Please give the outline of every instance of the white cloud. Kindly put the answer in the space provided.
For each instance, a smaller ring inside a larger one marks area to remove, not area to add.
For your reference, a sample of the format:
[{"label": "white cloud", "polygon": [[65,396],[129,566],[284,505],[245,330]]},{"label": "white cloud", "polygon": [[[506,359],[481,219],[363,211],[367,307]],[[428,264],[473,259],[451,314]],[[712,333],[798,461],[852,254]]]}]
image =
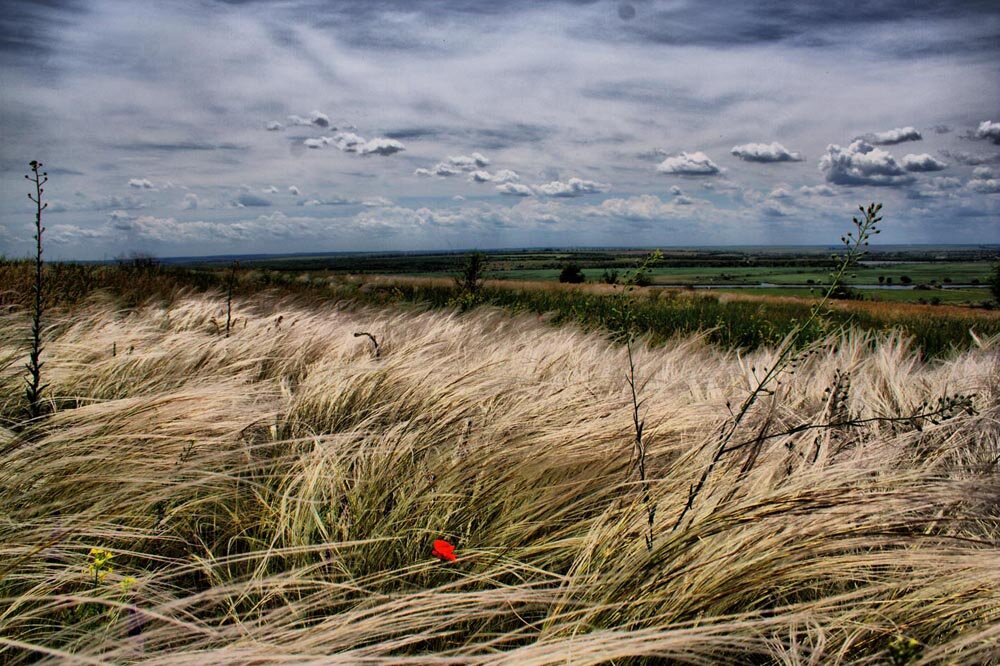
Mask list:
[{"label": "white cloud", "polygon": [[496,186],[496,189],[500,194],[505,195],[523,197],[528,197],[534,194],[532,188],[526,185],[517,183],[504,183],[504,184]]},{"label": "white cloud", "polygon": [[185,196],[181,206],[183,210],[194,210],[198,208],[200,203],[198,195],[193,193],[187,193]]},{"label": "white cloud", "polygon": [[675,185],[670,188],[670,193],[674,196],[679,196],[683,195],[683,193],[682,189],[678,186]]},{"label": "white cloud", "polygon": [[462,172],[446,163],[442,162],[429,169],[425,168],[419,168],[414,171],[414,175],[429,177],[431,176],[446,177],[457,175]]},{"label": "white cloud", "polygon": [[684,175],[696,175],[701,176],[718,174],[721,170],[704,152],[696,151],[691,153],[683,152],[676,156],[667,158],[657,166],[657,171],[661,173]]},{"label": "white cloud", "polygon": [[140,189],[154,189],[153,183],[147,179],[143,178],[141,179],[135,178],[131,178],[128,182],[129,187]]},{"label": "white cloud", "polygon": [[771,199],[790,199],[792,196],[790,192],[786,188],[782,187],[776,187],[770,191],[770,192],[767,196]]},{"label": "white cloud", "polygon": [[606,191],[610,189],[611,185],[583,179],[572,177],[565,181],[555,181],[535,186],[536,191],[547,196],[558,197],[574,197]]},{"label": "white cloud", "polygon": [[269,131],[279,131],[283,129],[283,125],[277,121],[272,120],[265,123],[265,129]]},{"label": "white cloud", "polygon": [[362,201],[362,205],[368,207],[380,207],[393,206],[394,202],[385,197],[380,196],[372,198]]},{"label": "white cloud", "polygon": [[264,188],[263,187],[261,191],[265,193],[273,194],[278,193],[278,189],[275,185],[271,185],[269,186]]},{"label": "white cloud", "polygon": [[296,186],[293,185],[288,187],[288,191],[291,195],[295,196],[299,196],[300,194],[300,189]]},{"label": "white cloud", "polygon": [[468,179],[469,182],[483,183],[490,182],[500,184],[510,182],[515,182],[520,180],[520,176],[514,171],[507,169],[502,169],[492,174],[484,170],[477,170],[470,173]]},{"label": "white cloud", "polygon": [[614,217],[629,220],[649,221],[658,219],[673,218],[689,215],[688,211],[680,210],[677,206],[689,206],[694,202],[686,197],[681,196],[665,202],[655,195],[645,194],[627,198],[617,198],[607,199],[597,206],[586,207],[583,212],[587,215],[601,217]]},{"label": "white cloud", "polygon": [[1000,193],[1000,180],[994,179],[973,179],[968,182],[967,187],[976,192],[985,194]]},{"label": "white cloud", "polygon": [[978,138],[991,140],[990,141],[995,144],[1000,145],[1000,122],[995,122],[988,120],[981,122],[976,131],[975,136]]},{"label": "white cloud", "polygon": [[915,179],[902,168],[892,155],[882,149],[876,148],[864,140],[856,140],[846,148],[833,144],[828,145],[826,154],[819,161],[819,169],[824,172],[827,181],[839,185],[868,185],[893,186],[907,184]]},{"label": "white cloud", "polygon": [[474,151],[471,155],[448,156],[448,162],[458,168],[465,171],[469,171],[488,166],[491,161],[483,155]]},{"label": "white cloud", "polygon": [[971,190],[979,193],[988,194],[1000,192],[1000,182],[996,179],[994,171],[990,167],[981,166],[973,169],[972,179],[969,180],[966,187]]},{"label": "white cloud", "polygon": [[357,134],[350,132],[342,132],[331,137],[320,137],[323,145],[332,143],[341,151],[365,156],[370,155],[379,155],[386,156],[405,150],[405,146],[397,140],[378,137],[368,140]]},{"label": "white cloud", "polygon": [[[936,177],[929,180],[928,183],[930,186],[941,190],[956,189],[961,187],[961,182],[958,178],[952,177]],[[975,175],[975,169],[974,171],[974,177]]]},{"label": "white cloud", "polygon": [[799,153],[790,151],[779,143],[773,142],[769,144],[751,143],[734,146],[731,150],[732,154],[745,161],[766,163],[777,162],[802,161],[803,157]]},{"label": "white cloud", "polygon": [[905,170],[912,172],[927,172],[944,170],[948,165],[928,154],[907,154],[902,159],[902,164]]},{"label": "white cloud", "polygon": [[913,141],[922,140],[922,134],[912,126],[902,127],[882,132],[876,132],[864,137],[871,143],[877,145],[892,145],[908,141]]}]

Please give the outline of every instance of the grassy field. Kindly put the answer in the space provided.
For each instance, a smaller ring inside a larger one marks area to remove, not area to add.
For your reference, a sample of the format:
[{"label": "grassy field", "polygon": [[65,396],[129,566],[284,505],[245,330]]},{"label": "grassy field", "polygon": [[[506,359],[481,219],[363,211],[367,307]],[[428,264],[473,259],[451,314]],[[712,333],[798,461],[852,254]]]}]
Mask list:
[{"label": "grassy field", "polygon": [[[468,303],[452,279],[331,275],[328,271],[306,272],[253,269],[240,270],[234,289],[245,297],[271,290],[311,298],[317,303],[348,302],[360,305],[407,305],[449,310],[470,305],[486,305],[540,315],[553,324],[573,323],[589,330],[620,330],[620,288],[602,284],[564,285],[557,282],[491,281]],[[725,291],[642,288],[630,294],[636,329],[656,346],[677,337],[699,334],[720,347],[747,350],[780,342],[799,323],[808,319],[812,302],[777,290],[767,295],[754,295],[754,290]],[[929,357],[942,357],[975,344],[976,338],[1000,334],[1000,310],[868,301],[840,301],[831,303],[826,327],[812,326],[805,336],[811,340],[824,336],[833,327],[846,325],[877,332],[897,331],[911,338],[914,348]],[[219,268],[198,269],[158,266],[53,264],[47,267],[48,299],[53,305],[70,306],[84,302],[95,293],[109,293],[129,308],[153,299],[168,304],[179,294],[192,291],[225,290],[229,272]],[[8,287],[0,293],[0,306],[27,307],[31,291],[32,267],[26,262],[0,262],[0,283]],[[946,297],[949,290],[918,291],[928,299]]]},{"label": "grassy field", "polygon": [[[672,530],[730,415],[774,356],[767,348],[741,355],[710,346],[699,335],[656,348],[640,345],[634,354],[646,437],[649,500],[637,476],[626,351],[600,335],[484,307],[464,314],[328,305],[258,295],[235,302],[233,334],[220,332],[226,302],[213,296],[179,296],[170,303],[123,310],[106,297],[51,315],[45,343],[46,417],[22,422],[25,313],[15,307],[0,316],[0,597],[0,659],[5,663],[177,663],[507,664],[690,663],[986,663],[998,659],[1000,595],[996,465],[1000,454],[1000,373],[995,340],[940,362],[924,363],[900,337],[852,333],[826,341],[784,375],[772,394],[756,403],[737,435],[748,443],[719,460],[691,512]],[[959,393],[973,395],[972,408],[924,419],[925,404]],[[456,543],[458,561],[447,565],[429,555],[436,537]],[[652,549],[644,544],[650,505],[655,507]],[[372,333],[380,343],[378,356],[358,331]],[[797,426],[834,424],[785,434]]]}]

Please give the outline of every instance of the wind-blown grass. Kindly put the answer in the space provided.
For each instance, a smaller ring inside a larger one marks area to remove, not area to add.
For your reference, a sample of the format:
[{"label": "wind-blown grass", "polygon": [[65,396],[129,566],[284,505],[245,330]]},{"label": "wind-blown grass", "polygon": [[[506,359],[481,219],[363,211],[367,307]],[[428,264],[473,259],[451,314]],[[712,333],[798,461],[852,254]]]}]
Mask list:
[{"label": "wind-blown grass", "polygon": [[[774,353],[766,348],[742,357],[693,337],[633,350],[644,416],[647,476],[657,512],[652,552],[644,542],[647,516],[633,469],[634,440],[626,351],[600,335],[488,309],[458,314],[295,304],[287,300],[234,301],[231,337],[218,332],[226,301],[198,295],[124,313],[101,301],[49,321],[47,376],[51,414],[31,424],[19,423],[24,312],[10,310],[0,321],[0,589],[0,661],[13,664],[45,660],[71,663],[580,664],[649,662],[874,663],[887,660],[899,636],[917,639],[924,662],[995,662],[1000,635],[999,382],[995,341],[939,362],[923,363],[904,339],[854,331],[826,343],[753,408],[744,437],[832,420],[845,410],[854,419],[911,414],[945,394],[974,393],[977,412],[942,421],[878,422],[814,430],[767,439],[749,471],[742,453],[723,459],[679,530],[670,530],[728,417],[727,401],[739,402]],[[113,570],[96,584],[88,566],[92,547],[111,550]],[[446,566],[429,556],[435,537],[455,542],[459,561]],[[847,372],[851,385],[841,406],[824,391]],[[353,334],[369,330],[381,344],[377,359],[368,340]]]}]

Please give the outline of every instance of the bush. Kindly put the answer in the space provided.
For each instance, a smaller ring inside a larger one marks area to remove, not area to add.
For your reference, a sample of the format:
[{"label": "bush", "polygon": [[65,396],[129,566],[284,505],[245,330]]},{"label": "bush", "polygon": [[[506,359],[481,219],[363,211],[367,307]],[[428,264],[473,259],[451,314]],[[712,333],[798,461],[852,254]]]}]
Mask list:
[{"label": "bush", "polygon": [[579,266],[571,263],[565,266],[560,273],[559,280],[562,283],[572,283],[576,284],[585,282],[585,276]]}]

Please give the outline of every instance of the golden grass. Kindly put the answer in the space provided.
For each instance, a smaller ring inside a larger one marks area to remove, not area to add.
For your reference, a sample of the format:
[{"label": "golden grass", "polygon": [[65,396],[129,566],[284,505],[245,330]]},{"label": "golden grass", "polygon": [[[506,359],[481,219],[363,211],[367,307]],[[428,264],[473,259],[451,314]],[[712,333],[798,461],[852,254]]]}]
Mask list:
[{"label": "golden grass", "polygon": [[[854,418],[902,415],[945,394],[974,393],[977,412],[936,423],[875,423],[810,431],[766,440],[753,468],[741,475],[746,449],[724,458],[681,528],[669,530],[712,452],[717,433],[773,353],[765,349],[743,357],[712,348],[697,338],[636,351],[656,523],[652,552],[643,541],[646,514],[635,472],[625,351],[600,336],[482,308],[467,315],[301,305],[276,299],[234,303],[234,334],[226,339],[217,326],[226,304],[218,298],[191,297],[126,313],[97,301],[51,326],[45,352],[50,415],[34,424],[15,422],[22,409],[23,312],[0,315],[0,537],[0,663],[342,664],[442,664],[757,663],[884,663],[898,635],[920,640],[924,663],[997,663],[1000,636],[999,381],[995,341],[942,362],[922,363],[900,338],[852,333],[824,345],[755,407],[742,436],[830,420],[837,409],[825,393],[838,369],[851,376],[846,411]],[[86,567],[91,547],[112,550],[114,571],[96,585]],[[429,556],[435,537],[455,542],[460,561],[447,566]],[[378,337],[382,356],[374,358],[360,329]]]}]

